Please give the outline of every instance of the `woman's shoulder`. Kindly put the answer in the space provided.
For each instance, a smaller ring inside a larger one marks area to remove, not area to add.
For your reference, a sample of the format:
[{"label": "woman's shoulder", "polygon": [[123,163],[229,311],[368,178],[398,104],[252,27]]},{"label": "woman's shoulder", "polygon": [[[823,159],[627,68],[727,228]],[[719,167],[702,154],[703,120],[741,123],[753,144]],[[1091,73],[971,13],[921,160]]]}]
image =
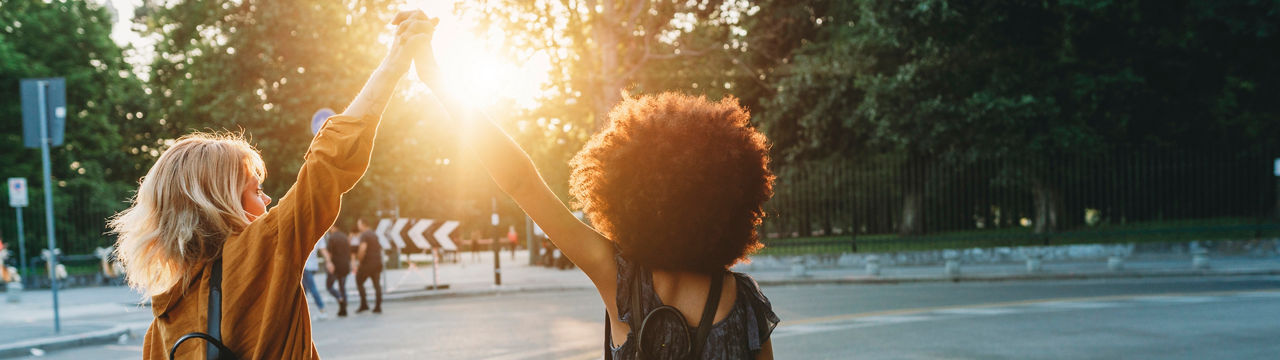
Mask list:
[{"label": "woman's shoulder", "polygon": [[760,288],[758,283],[749,275],[743,273],[730,271],[736,282],[739,295],[746,295],[748,300],[768,306],[770,305],[770,301]]},{"label": "woman's shoulder", "polygon": [[760,350],[763,343],[767,342],[772,332],[780,321],[773,309],[770,301],[760,288],[757,282],[749,275],[737,272],[731,272],[736,282],[738,299],[734,305],[741,307],[748,337],[750,349],[754,351]]}]

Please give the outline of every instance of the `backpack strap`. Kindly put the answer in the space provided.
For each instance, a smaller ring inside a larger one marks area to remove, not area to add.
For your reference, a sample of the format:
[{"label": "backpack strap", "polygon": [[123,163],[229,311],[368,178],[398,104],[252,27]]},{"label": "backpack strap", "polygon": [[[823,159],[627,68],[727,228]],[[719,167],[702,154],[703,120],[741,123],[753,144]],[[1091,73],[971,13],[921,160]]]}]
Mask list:
[{"label": "backpack strap", "polygon": [[219,346],[213,344],[221,345],[221,298],[222,262],[220,257],[212,265],[210,281],[210,286],[208,302],[208,323],[207,332],[215,341],[206,344],[206,349],[207,359],[220,359]]},{"label": "backpack strap", "polygon": [[708,295],[697,330],[696,336],[693,340],[692,349],[692,355],[696,357],[701,355],[707,337],[712,328],[722,291],[724,274],[721,272],[716,272],[711,275],[711,282]]},{"label": "backpack strap", "polygon": [[177,349],[184,342],[191,339],[201,339],[206,341],[206,359],[215,360],[237,359],[233,352],[221,342],[220,327],[221,321],[221,259],[217,259],[211,266],[210,281],[210,289],[208,301],[208,322],[207,333],[193,332],[186,334],[179,338],[169,350],[169,359],[173,360]]}]

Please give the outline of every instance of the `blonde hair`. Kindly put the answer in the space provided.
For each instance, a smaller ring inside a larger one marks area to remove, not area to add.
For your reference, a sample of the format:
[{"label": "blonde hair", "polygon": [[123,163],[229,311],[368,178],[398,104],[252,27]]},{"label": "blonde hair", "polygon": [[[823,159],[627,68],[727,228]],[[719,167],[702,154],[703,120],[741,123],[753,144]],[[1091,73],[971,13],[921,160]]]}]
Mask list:
[{"label": "blonde hair", "polygon": [[229,133],[194,133],[180,138],[164,151],[142,180],[130,207],[111,218],[108,225],[118,237],[115,253],[124,266],[128,284],[150,297],[167,291],[180,281],[186,281],[189,270],[219,255],[224,241],[228,236],[241,230],[250,223],[241,201],[242,190],[251,176],[261,181],[267,175],[261,156],[241,135]]}]

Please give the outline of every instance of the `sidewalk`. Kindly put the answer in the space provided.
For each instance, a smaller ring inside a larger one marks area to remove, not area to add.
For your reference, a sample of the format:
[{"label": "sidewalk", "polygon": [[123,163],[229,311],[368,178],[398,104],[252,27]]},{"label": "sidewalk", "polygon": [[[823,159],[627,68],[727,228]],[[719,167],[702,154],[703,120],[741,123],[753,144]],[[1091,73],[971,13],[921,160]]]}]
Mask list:
[{"label": "sidewalk", "polygon": [[[819,284],[864,284],[917,282],[1094,279],[1132,277],[1276,275],[1280,275],[1280,257],[1244,257],[1213,258],[1208,270],[1192,270],[1190,258],[1129,259],[1120,271],[1109,270],[1105,261],[1056,263],[1045,261],[1041,272],[1028,274],[1025,263],[962,264],[959,276],[946,275],[943,265],[898,267],[883,266],[879,276],[869,276],[864,268],[809,268],[801,274],[792,269],[739,266],[734,270],[747,272],[764,286]],[[30,355],[33,348],[46,350],[119,341],[143,335],[151,319],[151,308],[139,304],[140,296],[126,287],[97,287],[59,290],[62,331],[58,335],[53,332],[51,293],[47,290],[25,290],[19,303],[0,302],[0,358]],[[591,281],[578,269],[562,270],[528,265],[528,251],[520,251],[512,258],[511,252],[501,252],[501,285],[494,285],[493,253],[460,254],[457,263],[441,263],[436,274],[440,285],[449,285],[445,290],[426,290],[433,282],[431,264],[421,265],[413,269],[386,270],[384,301],[392,302],[451,297],[478,296],[512,293],[592,289]],[[353,278],[348,280],[348,296],[354,305],[359,300]],[[336,308],[332,298],[325,292],[324,297],[331,316]],[[323,288],[325,277],[317,274],[317,285]],[[414,260],[426,259],[419,255]]]}]

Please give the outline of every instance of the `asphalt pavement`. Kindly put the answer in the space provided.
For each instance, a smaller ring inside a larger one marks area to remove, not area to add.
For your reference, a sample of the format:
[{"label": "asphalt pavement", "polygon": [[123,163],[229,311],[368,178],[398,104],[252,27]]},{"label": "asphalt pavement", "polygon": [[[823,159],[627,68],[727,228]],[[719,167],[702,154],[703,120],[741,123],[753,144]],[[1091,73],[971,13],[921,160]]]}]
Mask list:
[{"label": "asphalt pavement", "polygon": [[[1280,276],[1240,276],[978,282],[941,282],[868,285],[852,284],[784,285],[763,287],[783,322],[772,335],[777,359],[1108,359],[1119,358],[1200,359],[1212,358],[1269,359],[1279,352],[1280,320]],[[343,319],[317,319],[312,324],[319,354],[328,359],[440,358],[459,359],[593,359],[601,357],[603,308],[596,292],[586,289],[556,291],[501,293],[490,296],[438,298],[427,301],[402,301],[385,304],[383,315],[359,314]],[[140,352],[140,339],[128,338],[125,342],[48,352],[38,359],[138,359]]]}]

